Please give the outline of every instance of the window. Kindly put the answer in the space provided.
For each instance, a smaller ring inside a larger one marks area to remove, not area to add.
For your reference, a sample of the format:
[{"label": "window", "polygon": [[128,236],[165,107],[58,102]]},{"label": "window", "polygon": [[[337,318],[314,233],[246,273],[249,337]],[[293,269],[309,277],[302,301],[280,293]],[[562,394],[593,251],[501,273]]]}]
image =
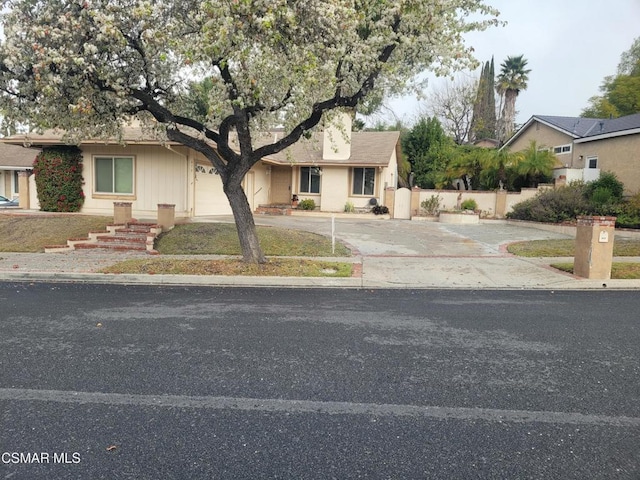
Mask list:
[{"label": "window", "polygon": [[305,193],[320,194],[320,183],[321,169],[318,167],[300,167],[300,193]]},{"label": "window", "polygon": [[571,145],[569,144],[567,145],[563,145],[554,147],[553,149],[553,153],[556,154],[563,154],[570,153],[571,151]]},{"label": "window", "polygon": [[14,171],[14,193],[18,194],[19,192],[19,183],[20,185],[19,179],[19,175],[18,171]]},{"label": "window", "polygon": [[353,187],[352,191],[353,195],[374,195],[375,177],[375,168],[353,168]]},{"label": "window", "polygon": [[590,169],[594,169],[598,168],[598,157],[587,157],[587,162],[589,170]]},{"label": "window", "polygon": [[134,176],[134,162],[132,157],[95,157],[94,161],[95,171],[95,193],[118,194],[133,194]]}]

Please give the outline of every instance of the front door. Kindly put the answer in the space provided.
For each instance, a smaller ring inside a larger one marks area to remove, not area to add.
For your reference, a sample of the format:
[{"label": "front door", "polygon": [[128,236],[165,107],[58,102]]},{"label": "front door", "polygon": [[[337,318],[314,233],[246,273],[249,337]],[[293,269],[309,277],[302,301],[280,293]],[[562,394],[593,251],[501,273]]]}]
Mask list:
[{"label": "front door", "polygon": [[291,189],[292,167],[272,166],[271,169],[271,204],[289,204],[291,200]]}]

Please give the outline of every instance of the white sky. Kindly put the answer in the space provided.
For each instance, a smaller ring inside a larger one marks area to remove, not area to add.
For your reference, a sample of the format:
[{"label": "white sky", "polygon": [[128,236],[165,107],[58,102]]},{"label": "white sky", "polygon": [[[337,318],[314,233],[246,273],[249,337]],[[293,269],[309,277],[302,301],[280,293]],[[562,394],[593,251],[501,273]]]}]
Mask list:
[{"label": "white sky", "polygon": [[[640,0],[486,0],[487,4],[495,7],[501,12],[500,19],[509,23],[504,27],[497,27],[481,32],[475,32],[467,36],[467,44],[474,47],[477,60],[484,62],[494,56],[497,75],[500,65],[507,56],[524,55],[531,70],[527,90],[521,92],[516,103],[517,114],[516,123],[523,124],[533,115],[578,116],[587,105],[589,98],[599,93],[599,88],[605,76],[614,75],[622,53],[630,48],[635,38],[640,37]],[[386,102],[396,116],[411,125],[420,111],[419,99],[413,97],[404,97]],[[433,77],[426,92],[441,85],[447,80]]]}]

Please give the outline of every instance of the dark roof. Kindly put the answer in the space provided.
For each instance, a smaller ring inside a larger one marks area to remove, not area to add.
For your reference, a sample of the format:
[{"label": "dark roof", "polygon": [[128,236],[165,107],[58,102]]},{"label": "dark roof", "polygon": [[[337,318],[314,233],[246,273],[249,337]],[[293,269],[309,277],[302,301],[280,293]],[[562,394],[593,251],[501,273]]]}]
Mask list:
[{"label": "dark roof", "polygon": [[36,157],[40,153],[39,149],[26,148],[21,146],[0,143],[0,169],[22,169],[31,168]]},{"label": "dark roof", "polygon": [[599,119],[576,117],[548,116],[537,115],[532,118],[538,119],[545,123],[549,124],[558,128],[575,137],[581,138],[588,135],[590,131],[591,131],[598,125]]},{"label": "dark roof", "polygon": [[536,115],[532,116],[525,124],[512,138],[507,141],[505,145],[509,144],[528,128],[533,123],[537,121],[557,129],[573,137],[576,142],[586,142],[599,139],[630,134],[640,133],[640,113],[617,118],[590,118]]}]

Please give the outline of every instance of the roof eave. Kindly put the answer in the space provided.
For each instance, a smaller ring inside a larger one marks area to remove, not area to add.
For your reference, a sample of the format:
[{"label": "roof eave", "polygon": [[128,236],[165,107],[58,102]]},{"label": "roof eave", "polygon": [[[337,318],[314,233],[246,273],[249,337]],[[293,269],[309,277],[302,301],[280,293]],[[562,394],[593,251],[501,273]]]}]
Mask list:
[{"label": "roof eave", "polygon": [[636,128],[634,129],[624,130],[613,132],[603,134],[595,135],[574,140],[574,143],[588,143],[586,142],[601,140],[623,136],[636,134],[640,134],[640,128]]}]

